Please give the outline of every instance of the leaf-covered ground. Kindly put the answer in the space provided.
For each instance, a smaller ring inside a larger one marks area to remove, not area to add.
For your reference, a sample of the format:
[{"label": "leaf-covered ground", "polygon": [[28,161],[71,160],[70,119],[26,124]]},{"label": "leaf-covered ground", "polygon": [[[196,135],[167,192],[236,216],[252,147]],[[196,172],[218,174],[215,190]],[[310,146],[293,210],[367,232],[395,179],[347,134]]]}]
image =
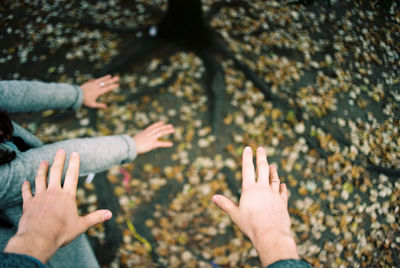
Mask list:
[{"label": "leaf-covered ground", "polygon": [[[229,59],[221,57],[216,58],[223,68],[225,89],[221,93],[223,126],[217,137],[211,126],[212,119],[205,87],[206,67],[197,55],[189,51],[181,51],[166,58],[157,51],[139,62],[134,62],[119,74],[121,78],[120,89],[102,98],[110,107],[97,113],[84,108],[77,111],[47,111],[37,114],[12,116],[46,143],[65,139],[127,133],[133,135],[152,122],[166,120],[176,126],[176,133],[169,138],[175,142],[174,148],[158,150],[139,157],[132,163],[111,168],[107,173],[97,175],[93,183],[81,183],[78,199],[82,212],[92,211],[100,206],[114,209],[114,220],[110,224],[97,226],[88,231],[99,259],[105,267],[250,267],[259,265],[256,253],[250,242],[211,201],[212,194],[222,193],[237,200],[240,193],[240,155],[245,145],[266,147],[270,163],[276,164],[282,180],[287,183],[290,193],[289,207],[300,256],[316,267],[400,267],[400,183],[399,179],[400,159],[399,109],[400,97],[400,10],[395,2],[389,11],[374,6],[375,1],[332,1],[332,6],[321,3],[308,7],[281,2],[256,0],[243,7],[224,7],[208,22],[219,33],[234,56],[250,68],[272,92],[275,101],[268,100],[256,85]],[[140,42],[143,31],[127,31],[156,23],[167,4],[165,0],[131,1],[124,0],[94,1],[39,0],[23,1],[3,1],[0,5],[0,79],[32,79],[82,84],[119,54],[126,40]],[[209,11],[214,1],[202,1],[205,12]]]}]

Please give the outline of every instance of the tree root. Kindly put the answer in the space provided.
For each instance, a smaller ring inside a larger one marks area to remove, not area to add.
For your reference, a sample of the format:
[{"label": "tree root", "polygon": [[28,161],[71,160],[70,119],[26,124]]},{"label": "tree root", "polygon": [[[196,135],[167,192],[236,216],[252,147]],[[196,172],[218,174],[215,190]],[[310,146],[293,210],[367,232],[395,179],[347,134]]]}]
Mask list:
[{"label": "tree root", "polygon": [[12,14],[15,18],[22,19],[27,19],[30,21],[35,21],[40,18],[46,24],[50,23],[55,24],[59,23],[74,24],[78,24],[82,26],[86,27],[90,29],[103,30],[119,33],[131,33],[129,34],[135,33],[139,31],[143,31],[149,27],[149,25],[142,26],[133,28],[112,25],[104,23],[96,23],[91,21],[80,19],[68,17],[60,17],[48,16],[50,15],[45,13],[39,14],[31,14],[24,11],[13,11]]},{"label": "tree root", "polygon": [[254,18],[254,15],[250,14],[249,10],[250,8],[250,6],[248,2],[247,1],[239,0],[232,0],[230,1],[221,1],[215,2],[212,4],[208,13],[206,16],[206,20],[208,21],[212,20],[215,15],[218,14],[223,7],[233,7],[231,8],[240,7],[244,7],[247,13],[253,18]]},{"label": "tree root", "polygon": [[[100,243],[97,239],[89,239],[95,244],[94,249],[98,260],[101,265],[105,265],[111,263],[115,257],[122,242],[122,231],[116,221],[116,217],[112,217],[112,218],[104,223],[106,239],[104,244]],[[115,216],[121,211],[119,204],[118,198],[114,195],[112,186],[108,181],[106,176],[107,172],[101,172],[103,173],[96,174],[96,178],[93,183],[95,184],[96,195],[98,196],[98,205],[99,207],[108,209],[112,211]]]},{"label": "tree root", "polygon": [[[205,66],[206,72],[205,76],[206,80],[206,91],[208,96],[209,106],[209,113],[211,125],[214,132],[217,137],[220,136],[223,128],[223,120],[226,103],[224,96],[225,91],[224,72],[221,66],[211,53],[204,52],[198,53],[203,62]],[[216,144],[222,144],[217,142]]]},{"label": "tree root", "polygon": [[[265,98],[271,101],[277,106],[286,110],[290,107],[296,110],[297,121],[305,123],[306,128],[304,137],[309,145],[317,150],[320,155],[325,158],[329,157],[329,153],[322,149],[317,140],[309,134],[312,126],[323,129],[323,126],[311,118],[309,121],[304,117],[299,106],[296,102],[296,97],[293,93],[293,98],[294,104],[289,102],[285,99],[274,94],[271,90],[270,85],[258,77],[254,71],[244,63],[236,58],[229,50],[215,31],[211,31],[212,41],[204,49],[195,51],[204,62],[206,69],[206,88],[210,103],[210,120],[214,133],[219,137],[223,124],[224,99],[223,96],[225,87],[224,80],[224,72],[220,65],[212,56],[212,52],[223,55],[226,58],[231,59],[236,67],[243,72],[248,79],[264,94]],[[162,39],[150,37],[146,32],[144,37],[140,39],[127,42],[122,49],[124,52],[120,55],[110,64],[97,73],[97,77],[112,72],[116,72],[122,70],[125,66],[131,62],[136,62],[142,59],[159,46]],[[143,31],[149,26],[145,26],[134,29],[130,29],[122,27],[116,27],[68,18],[47,18],[48,21],[72,23],[79,23],[83,26],[123,33],[133,33],[136,31]],[[223,7],[244,7],[248,13],[251,6],[247,2],[240,0],[235,0],[231,1],[222,1],[213,3],[206,17],[209,22]],[[355,165],[365,166],[367,169],[393,176],[400,176],[400,170],[392,169],[373,164],[367,156],[362,156],[366,159],[365,164],[358,160],[350,161]],[[293,55],[296,60],[303,60],[303,55],[297,51],[276,47],[269,50],[275,53],[285,51],[285,54]],[[128,99],[137,98],[144,95],[153,94],[159,91],[164,85],[161,85],[148,91],[134,94]],[[335,139],[343,146],[349,146],[352,144],[341,136],[329,131],[334,139]],[[95,124],[97,116],[94,111],[90,111],[90,120]],[[245,35],[239,35],[233,38],[243,38]],[[254,31],[263,31],[260,27]],[[164,84],[168,84],[172,81],[170,81]]]},{"label": "tree root", "polygon": [[[313,120],[308,120],[304,118],[300,108],[296,101],[296,98],[293,93],[292,99],[293,97],[295,108],[286,100],[277,96],[270,90],[270,86],[260,79],[257,74],[244,63],[238,60],[226,47],[219,44],[218,49],[225,57],[232,59],[236,67],[242,71],[250,81],[252,81],[257,88],[262,92],[267,99],[273,102],[276,106],[286,110],[290,107],[294,108],[296,111],[297,122],[305,122],[305,134],[303,135],[307,142],[311,147],[316,149],[319,154],[324,158],[329,158],[329,153],[322,149],[318,142],[310,135],[312,126],[323,129],[322,125]],[[369,170],[370,170],[393,176],[400,176],[400,170],[388,168],[376,165],[369,160],[367,156],[362,156],[368,159],[364,165],[360,160],[349,160],[354,165],[358,165],[363,166]],[[343,146],[350,146],[352,143],[339,136],[332,133],[332,137],[335,139]]]},{"label": "tree root", "polygon": [[[151,202],[143,204],[137,208],[135,212],[135,216],[131,219],[133,224],[136,228],[137,232],[146,238],[154,249],[157,242],[153,235],[151,233],[150,229],[146,226],[145,221],[149,219],[153,218],[153,213],[155,212],[155,208],[157,204],[161,204],[166,207],[170,207],[168,205],[174,198],[179,192],[181,192],[184,184],[179,182],[176,180],[168,180],[167,184],[158,190],[154,198],[151,199]],[[154,250],[151,253],[152,262],[153,261],[157,263],[159,257]]]},{"label": "tree root", "polygon": [[124,44],[123,49],[122,47],[123,52],[114,59],[111,63],[107,65],[95,74],[95,76],[102,76],[107,74],[112,73],[118,72],[122,70],[130,63],[137,62],[142,59],[146,56],[153,50],[157,48],[160,44],[157,39],[151,37],[145,36],[138,41],[134,39]]}]

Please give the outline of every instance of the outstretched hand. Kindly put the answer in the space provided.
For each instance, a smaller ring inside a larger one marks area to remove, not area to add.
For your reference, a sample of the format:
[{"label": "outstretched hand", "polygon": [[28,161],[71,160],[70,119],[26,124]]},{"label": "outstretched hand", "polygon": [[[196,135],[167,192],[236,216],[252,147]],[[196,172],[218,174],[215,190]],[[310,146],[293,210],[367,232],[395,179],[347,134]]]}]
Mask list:
[{"label": "outstretched hand", "polygon": [[285,184],[281,184],[275,167],[268,164],[265,151],[262,147],[258,147],[256,156],[257,168],[257,181],[255,174],[253,162],[252,149],[249,147],[245,147],[242,157],[242,191],[239,206],[223,195],[214,195],[213,200],[216,205],[229,214],[234,223],[236,223],[242,232],[250,238],[256,248],[262,263],[263,267],[281,259],[298,259],[295,242],[290,233],[290,219],[288,211],[288,192]]},{"label": "outstretched hand", "polygon": [[168,147],[173,146],[173,143],[169,141],[160,141],[159,139],[167,135],[174,133],[175,131],[174,127],[170,124],[166,124],[161,121],[153,124],[149,126],[144,130],[140,132],[133,137],[137,147],[137,153],[140,154],[145,153],[157,148]]},{"label": "outstretched hand", "polygon": [[32,256],[38,259],[44,263],[48,261],[58,248],[69,243],[92,226],[110,219],[113,216],[109,210],[98,210],[82,217],[78,213],[76,201],[76,190],[78,181],[79,169],[79,156],[76,152],[71,154],[68,168],[63,187],[61,185],[61,180],[66,154],[64,150],[60,149],[57,152],[51,168],[48,187],[46,182],[48,169],[49,164],[45,161],[40,164],[35,180],[36,190],[34,197],[32,194],[29,182],[24,182],[22,187],[23,207],[23,213],[18,226],[18,232],[9,242],[6,247],[5,252],[18,253]]},{"label": "outstretched hand", "polygon": [[90,108],[98,108],[103,109],[107,108],[107,104],[97,102],[97,99],[102,95],[110,91],[117,89],[119,86],[118,82],[119,78],[118,76],[112,77],[111,75],[107,75],[97,79],[92,79],[85,83],[80,86],[83,92],[84,96],[83,105],[84,105]]}]

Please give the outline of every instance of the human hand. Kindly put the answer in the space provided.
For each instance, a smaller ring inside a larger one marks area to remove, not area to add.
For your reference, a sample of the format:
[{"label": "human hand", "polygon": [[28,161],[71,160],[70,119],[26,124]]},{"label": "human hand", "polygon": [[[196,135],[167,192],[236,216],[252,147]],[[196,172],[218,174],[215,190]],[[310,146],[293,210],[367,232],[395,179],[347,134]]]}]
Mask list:
[{"label": "human hand", "polygon": [[78,181],[79,169],[79,156],[76,152],[71,154],[68,168],[63,187],[61,187],[61,180],[65,159],[65,151],[60,148],[57,152],[50,171],[49,185],[46,188],[46,181],[48,168],[49,164],[45,161],[40,164],[35,181],[36,191],[33,197],[29,182],[24,182],[22,187],[23,207],[23,213],[19,223],[16,235],[12,237],[5,248],[5,252],[24,254],[32,256],[44,263],[48,261],[58,248],[69,243],[82,233],[92,226],[110,219],[113,216],[109,210],[98,210],[83,217],[79,216],[76,201],[76,190]]},{"label": "human hand", "polygon": [[250,238],[254,245],[259,255],[261,261],[264,267],[280,259],[299,259],[295,242],[290,232],[290,219],[288,211],[288,192],[285,184],[281,184],[275,167],[268,164],[265,151],[262,147],[258,147],[256,156],[257,168],[257,180],[256,180],[253,162],[252,151],[250,147],[245,147],[242,157],[242,191],[239,206],[223,195],[213,195],[213,202],[223,210],[229,214],[234,223],[236,223],[242,232]]},{"label": "human hand", "polygon": [[112,77],[111,75],[107,75],[97,79],[92,79],[88,81],[80,86],[83,92],[84,96],[83,105],[92,108],[98,108],[103,109],[107,108],[107,104],[97,102],[98,97],[110,91],[117,89],[119,86],[118,82],[119,78],[118,76]]},{"label": "human hand", "polygon": [[157,148],[164,147],[169,147],[173,146],[173,143],[168,141],[159,141],[159,138],[174,133],[175,131],[174,127],[170,124],[166,124],[161,121],[153,124],[149,126],[144,130],[135,135],[133,138],[136,144],[138,154],[145,153]]}]

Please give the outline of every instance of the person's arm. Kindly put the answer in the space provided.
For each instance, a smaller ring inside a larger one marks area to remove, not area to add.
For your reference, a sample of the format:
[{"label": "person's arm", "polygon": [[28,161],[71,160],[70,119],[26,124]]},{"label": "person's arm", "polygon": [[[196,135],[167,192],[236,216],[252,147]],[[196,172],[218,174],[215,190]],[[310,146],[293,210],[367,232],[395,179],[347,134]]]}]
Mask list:
[{"label": "person's arm", "polygon": [[256,157],[257,167],[257,181],[254,169],[252,151],[249,146],[244,149],[242,160],[242,192],[239,204],[238,206],[228,198],[222,195],[213,195],[213,202],[230,215],[233,222],[237,224],[240,229],[252,242],[257,251],[262,264],[264,267],[272,264],[280,260],[286,260],[290,259],[298,261],[299,257],[297,252],[295,240],[291,234],[290,229],[291,224],[288,209],[288,192],[285,184],[281,184],[275,167],[268,164],[265,151],[262,147],[258,148]]},{"label": "person's arm", "polygon": [[114,165],[120,164],[132,160],[136,157],[137,152],[135,143],[131,137],[127,135],[113,136],[92,138],[74,139],[58,142],[31,149],[27,151],[17,154],[16,158],[9,163],[0,166],[0,209],[1,209],[21,203],[20,189],[24,180],[28,180],[32,185],[36,170],[42,160],[45,160],[51,163],[52,159],[58,149],[62,148],[66,150],[68,155],[72,152],[76,152],[80,154],[81,158],[81,164],[80,175],[86,175],[91,172],[98,172],[103,171]]},{"label": "person's arm", "polygon": [[91,80],[80,86],[61,83],[47,83],[35,81],[19,81],[15,80],[7,81],[0,81],[0,110],[10,113],[36,112],[51,109],[79,109],[83,103],[86,107],[97,108],[106,108],[105,104],[96,102],[98,97],[114,89],[118,88],[118,77],[106,76],[95,80]]},{"label": "person's arm", "polygon": [[66,154],[64,150],[58,150],[52,166],[50,170],[49,181],[47,186],[48,162],[44,161],[40,165],[35,179],[36,193],[32,197],[31,187],[29,182],[25,182],[22,187],[23,209],[23,213],[20,220],[17,233],[9,240],[4,251],[7,253],[21,254],[31,256],[45,263],[53,256],[57,249],[69,243],[92,226],[110,219],[113,216],[109,210],[98,210],[83,217],[79,216],[76,201],[76,191],[78,182],[79,168],[79,155],[75,152],[71,154],[63,186],[61,186],[62,176]]},{"label": "person's arm", "polygon": [[54,143],[31,149],[25,152],[17,154],[16,158],[8,164],[0,165],[0,209],[8,207],[17,204],[21,202],[20,189],[24,180],[28,180],[31,184],[37,167],[43,159],[51,163],[52,157],[59,148],[65,149],[68,155],[72,152],[77,152],[81,157],[81,164],[80,175],[82,176],[92,172],[97,173],[106,170],[112,166],[122,164],[131,161],[136,158],[137,154],[144,153],[162,147],[171,147],[173,144],[167,141],[160,141],[157,139],[174,132],[173,126],[162,122],[158,122],[153,124],[133,137],[126,135],[111,136],[91,138],[73,139]]}]

